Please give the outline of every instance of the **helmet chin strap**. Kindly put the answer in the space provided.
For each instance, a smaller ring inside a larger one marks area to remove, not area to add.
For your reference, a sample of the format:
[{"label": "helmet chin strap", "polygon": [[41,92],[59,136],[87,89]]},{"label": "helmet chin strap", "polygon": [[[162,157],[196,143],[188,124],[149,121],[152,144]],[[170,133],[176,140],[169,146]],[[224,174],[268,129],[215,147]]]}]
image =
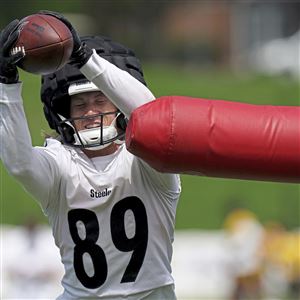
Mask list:
[{"label": "helmet chin strap", "polygon": [[[75,141],[74,144],[76,146],[82,146],[86,149],[91,150],[99,150],[103,149],[107,147],[113,143],[121,144],[125,142],[120,140],[115,140],[109,143],[101,144],[101,129],[103,134],[102,141],[104,142],[117,137],[118,133],[115,125],[119,112],[109,126],[103,126],[102,129],[99,127],[91,128],[77,131],[72,124],[68,121],[64,122],[73,128],[75,132],[73,136]],[[58,116],[64,121],[67,119],[60,115]],[[99,144],[96,147],[95,144]]]},{"label": "helmet chin strap", "polygon": [[[100,133],[100,127],[95,127],[97,128],[92,128],[79,131],[78,130],[78,135],[76,132],[74,135],[75,142],[74,145],[84,145],[86,149],[93,150],[100,150],[105,148],[111,144],[112,144],[112,142],[101,145],[99,144],[101,140]],[[117,136],[117,131],[115,127],[110,125],[111,126],[103,126],[103,141],[106,141],[113,138]],[[98,144],[100,145],[96,146],[91,146],[95,144]]]}]

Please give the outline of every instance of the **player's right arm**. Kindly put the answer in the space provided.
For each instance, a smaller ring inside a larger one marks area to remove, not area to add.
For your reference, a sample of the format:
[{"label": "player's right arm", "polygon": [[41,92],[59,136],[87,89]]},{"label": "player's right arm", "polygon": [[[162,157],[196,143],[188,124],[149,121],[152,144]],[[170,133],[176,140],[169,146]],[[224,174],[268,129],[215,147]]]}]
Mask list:
[{"label": "player's right arm", "polygon": [[42,150],[32,146],[31,138],[24,111],[21,93],[23,84],[18,81],[18,73],[15,63],[25,55],[21,51],[14,55],[10,55],[10,50],[18,36],[18,20],[15,20],[2,30],[0,36],[0,139],[1,143],[0,150],[0,158],[9,173],[13,176],[35,197],[39,200],[45,209],[52,187],[55,186],[55,181],[57,177],[58,169],[55,157],[55,153],[48,150]]},{"label": "player's right arm", "polygon": [[51,189],[54,184],[55,173],[58,173],[55,161],[55,153],[48,152],[32,146],[29,130],[25,116],[21,94],[22,83],[8,84],[0,83],[0,136],[1,140],[0,157],[5,167],[10,174],[23,184],[23,186],[40,201],[46,201],[49,197]]}]

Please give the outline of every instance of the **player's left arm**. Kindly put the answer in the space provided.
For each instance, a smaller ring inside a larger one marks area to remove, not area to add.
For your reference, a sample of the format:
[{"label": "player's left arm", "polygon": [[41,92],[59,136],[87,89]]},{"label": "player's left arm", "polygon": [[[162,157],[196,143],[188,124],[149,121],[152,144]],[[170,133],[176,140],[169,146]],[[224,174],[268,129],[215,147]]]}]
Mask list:
[{"label": "player's left arm", "polygon": [[149,102],[155,99],[155,97],[147,87],[128,73],[128,72],[122,70],[101,57],[94,51],[92,55],[88,61],[80,70],[83,74],[99,88],[124,114],[128,118],[129,118],[133,110],[140,106]]},{"label": "player's left arm", "polygon": [[94,51],[82,42],[76,30],[70,22],[62,15],[56,12],[48,11],[41,11],[38,13],[54,16],[63,22],[69,29],[72,34],[73,40],[73,51],[70,60],[70,64],[71,64],[79,69],[87,79],[94,83],[120,110],[128,119],[133,110],[142,105],[155,99],[154,96],[148,88],[132,76],[101,57]]}]

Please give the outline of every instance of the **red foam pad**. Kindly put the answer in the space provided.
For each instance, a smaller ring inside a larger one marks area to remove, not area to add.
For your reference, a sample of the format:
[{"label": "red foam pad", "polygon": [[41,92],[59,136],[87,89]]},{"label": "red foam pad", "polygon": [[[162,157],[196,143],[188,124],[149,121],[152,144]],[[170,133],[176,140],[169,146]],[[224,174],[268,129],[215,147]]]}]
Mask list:
[{"label": "red foam pad", "polygon": [[126,134],[126,145],[128,150],[145,161],[158,171],[170,173],[177,173],[227,178],[246,179],[285,182],[300,182],[300,107],[253,105],[221,100],[211,100],[179,96],[165,96],[157,99],[140,107],[133,112],[129,121]]}]

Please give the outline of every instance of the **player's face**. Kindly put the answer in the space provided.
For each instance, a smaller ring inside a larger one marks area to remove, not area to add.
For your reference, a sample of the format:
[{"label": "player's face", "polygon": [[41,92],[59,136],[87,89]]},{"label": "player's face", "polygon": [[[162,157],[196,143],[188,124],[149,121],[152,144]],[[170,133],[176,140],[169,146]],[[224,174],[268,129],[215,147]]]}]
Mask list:
[{"label": "player's face", "polygon": [[[95,92],[89,92],[73,95],[71,96],[70,113],[70,118],[86,117],[90,117],[84,119],[74,121],[77,131],[93,128],[101,126],[101,119],[99,115],[101,113],[116,112],[117,108],[111,103],[103,93],[97,91]],[[108,114],[103,117],[103,126],[110,125],[116,116],[115,114]]]}]

